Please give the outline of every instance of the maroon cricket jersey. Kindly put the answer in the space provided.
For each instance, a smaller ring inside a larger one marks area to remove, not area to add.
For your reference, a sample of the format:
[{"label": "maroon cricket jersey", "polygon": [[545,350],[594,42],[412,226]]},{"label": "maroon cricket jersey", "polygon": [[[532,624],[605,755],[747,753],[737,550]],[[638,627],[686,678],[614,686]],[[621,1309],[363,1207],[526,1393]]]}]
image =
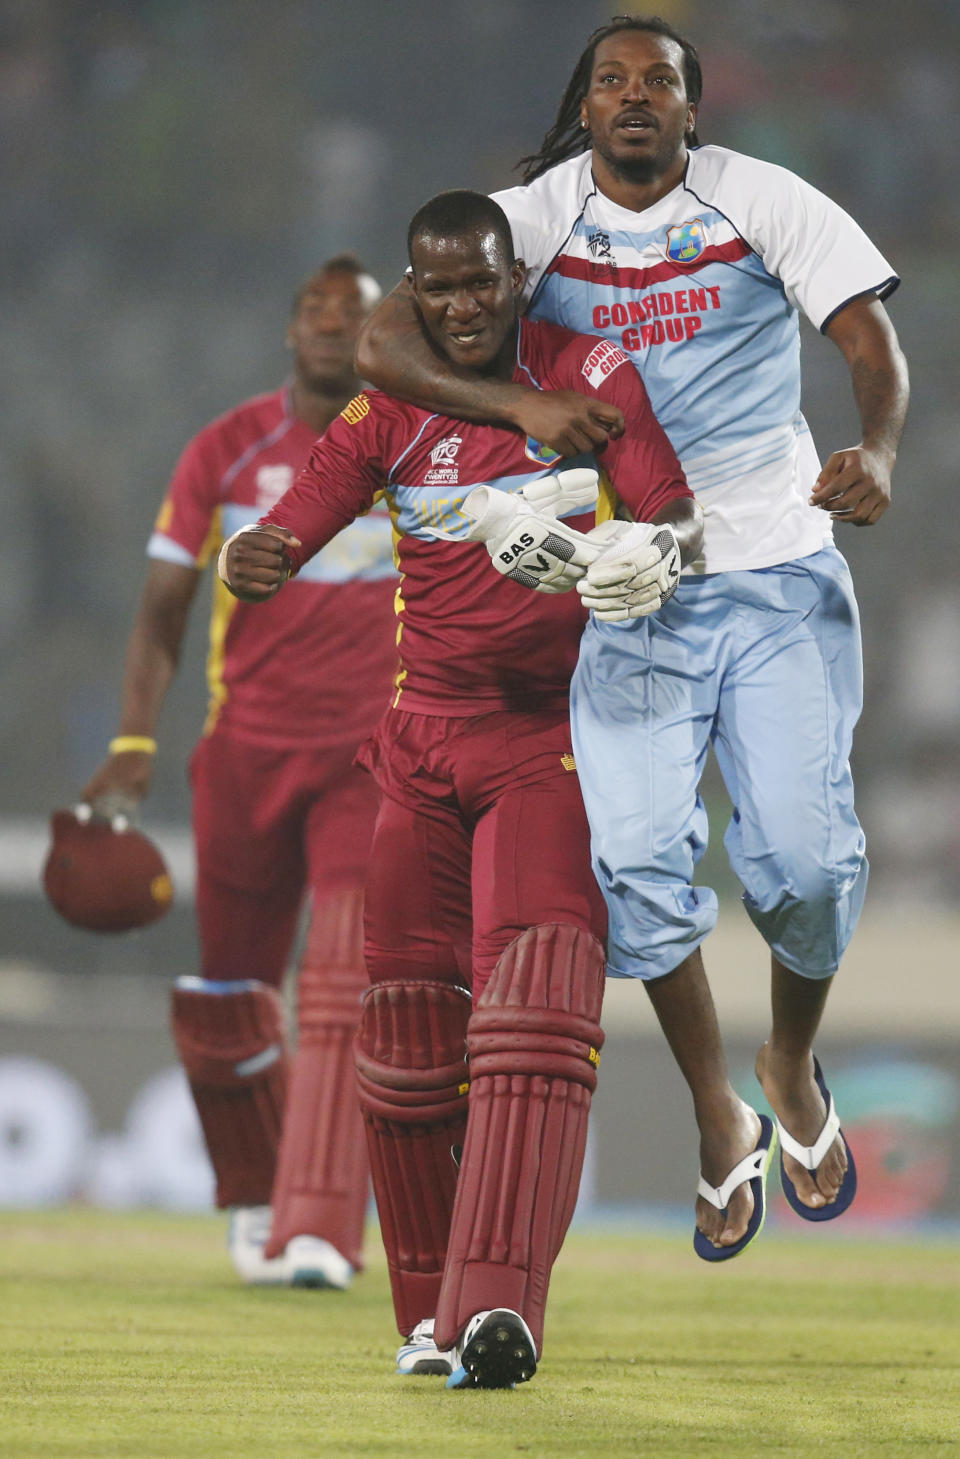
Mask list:
[{"label": "maroon cricket jersey", "polygon": [[[389,515],[382,507],[359,519],[311,561],[280,598],[257,605],[242,604],[215,578],[208,662],[210,705],[206,733],[218,724],[244,737],[279,747],[358,743],[369,734],[389,701],[397,666],[393,601],[397,580]],[[188,444],[176,468],[147,550],[151,557],[201,569],[235,530],[254,521],[283,495],[307,461],[317,434],[292,411],[288,387],[247,401],[208,425]]]},{"label": "maroon cricket jersey", "polygon": [[[523,709],[567,692],[586,615],[576,591],[554,596],[538,594],[496,573],[484,544],[463,540],[472,524],[460,509],[464,497],[479,483],[512,493],[559,468],[597,465],[588,455],[563,462],[550,450],[512,430],[436,415],[371,389],[356,397],[317,444],[293,487],[262,520],[291,529],[303,546],[289,550],[295,568],[300,568],[383,496],[393,520],[401,579],[397,601],[400,662],[394,705],[413,713],[462,716],[502,709]],[[654,416],[642,383],[617,345],[542,323],[520,321],[514,381],[541,388],[574,389],[619,405],[627,422],[624,436],[603,451],[602,466],[636,520],[647,520],[671,498],[690,496],[677,457]],[[568,516],[569,525],[587,530],[595,518],[581,514]],[[600,516],[611,515],[610,492],[605,489]]]}]

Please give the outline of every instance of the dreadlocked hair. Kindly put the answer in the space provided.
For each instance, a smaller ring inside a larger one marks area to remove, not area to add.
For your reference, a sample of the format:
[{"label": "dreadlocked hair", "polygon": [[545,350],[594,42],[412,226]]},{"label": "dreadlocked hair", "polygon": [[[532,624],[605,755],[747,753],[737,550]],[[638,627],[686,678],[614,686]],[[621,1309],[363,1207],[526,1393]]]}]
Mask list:
[{"label": "dreadlocked hair", "polygon": [[[591,145],[590,132],[581,126],[581,102],[588,92],[597,46],[613,35],[627,31],[647,32],[665,37],[679,45],[683,55],[682,66],[687,99],[698,106],[702,95],[702,74],[697,50],[660,16],[646,17],[619,15],[592,33],[567,85],[554,124],[544,137],[538,152],[521,158],[515,167],[523,169],[522,182],[527,185],[558,163],[587,151]],[[691,145],[700,145],[695,128],[686,138]]]}]

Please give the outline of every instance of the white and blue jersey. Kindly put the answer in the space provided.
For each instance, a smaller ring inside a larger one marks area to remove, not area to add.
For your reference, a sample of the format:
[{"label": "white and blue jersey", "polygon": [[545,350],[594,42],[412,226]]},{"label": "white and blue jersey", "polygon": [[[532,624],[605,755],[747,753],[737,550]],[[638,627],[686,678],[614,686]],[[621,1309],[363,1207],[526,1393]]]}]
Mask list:
[{"label": "white and blue jersey", "polygon": [[609,969],[615,975],[653,979],[673,971],[710,931],[718,914],[715,893],[692,882],[708,826],[697,788],[711,741],[734,806],[725,841],[752,920],[780,962],[813,979],[834,973],[858,919],[868,877],[863,838],[855,813],[848,755],[862,699],[857,609],[846,565],[832,544],[830,515],[808,503],[820,467],[800,406],[800,310],[821,330],[854,297],[886,297],[899,282],[889,264],[843,210],[789,171],[712,145],[691,152],[683,182],[647,209],[634,213],[603,195],[593,181],[590,153],[560,164],[529,185],[496,194],[512,225],[516,251],[528,265],[529,314],[604,337],[632,359],[705,515],[705,548],[658,613],[622,624],[587,624],[570,695],[574,744],[592,836],[593,864],[610,913]]},{"label": "white and blue jersey", "polygon": [[528,314],[614,341],[631,357],[705,514],[705,552],[693,569],[710,572],[769,566],[818,551],[831,541],[830,517],[807,502],[820,465],[800,407],[800,309],[822,331],[847,301],[871,291],[882,299],[898,285],[897,275],[854,221],[830,199],[785,169],[713,145],[692,150],[683,182],[642,213],[623,208],[599,191],[592,177],[590,153],[559,164],[530,185],[494,194],[510,219],[517,254],[528,264]]}]

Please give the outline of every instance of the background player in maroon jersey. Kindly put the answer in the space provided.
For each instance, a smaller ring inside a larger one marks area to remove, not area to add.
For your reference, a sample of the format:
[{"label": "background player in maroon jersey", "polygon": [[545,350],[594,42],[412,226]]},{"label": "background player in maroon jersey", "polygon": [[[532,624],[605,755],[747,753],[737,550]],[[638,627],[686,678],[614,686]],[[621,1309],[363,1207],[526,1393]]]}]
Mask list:
[{"label": "background player in maroon jersey", "polygon": [[[375,786],[352,762],[357,745],[370,733],[388,700],[396,660],[393,597],[396,585],[389,518],[384,513],[367,516],[314,561],[282,603],[252,614],[216,582],[209,661],[210,713],[191,765],[202,976],[178,978],[173,992],[172,1031],[192,1088],[216,1176],[218,1205],[231,1208],[230,1252],[244,1280],[344,1287],[360,1261],[369,1172],[354,1086],[352,1040],[366,979],[362,958],[362,882],[378,800]],[[157,520],[142,599],[129,641],[119,733],[108,758],[83,791],[83,799],[105,814],[137,803],[149,792],[156,727],[202,570],[222,539],[269,508],[296,477],[315,441],[359,387],[352,364],[356,332],[380,294],[375,282],[351,255],[334,257],[298,289],[287,331],[294,373],[290,385],[242,404],[207,427],[186,447]],[[306,890],[313,896],[310,929],[299,980],[299,1049],[289,1064],[279,993]]]},{"label": "background player in maroon jersey", "polygon": [[[365,999],[357,1041],[358,1077],[398,1326],[409,1339],[397,1358],[400,1372],[448,1372],[450,1387],[505,1387],[531,1377],[540,1354],[548,1280],[576,1202],[600,1044],[605,922],[589,859],[588,833],[570,744],[567,691],[586,614],[576,593],[550,597],[569,550],[595,518],[560,498],[555,521],[528,511],[505,554],[525,560],[525,537],[540,542],[525,573],[496,578],[474,532],[471,487],[502,509],[549,494],[552,453],[517,432],[439,416],[371,390],[357,398],[317,444],[297,483],[257,528],[241,531],[221,554],[220,575],[245,602],[267,599],[323,545],[385,493],[398,531],[400,672],[396,697],[362,756],[383,791],[367,887],[365,952],[373,986]],[[516,316],[525,270],[514,258],[509,225],[497,203],[476,193],[456,192],[435,197],[414,217],[409,234],[412,288],[435,348],[456,364],[554,389],[576,389],[623,412],[627,430],[604,454],[620,496],[635,517],[671,527],[684,560],[699,548],[701,518],[635,372],[618,348]],[[538,571],[553,584],[542,594],[527,590]],[[458,1178],[451,1153],[463,1147]]]}]

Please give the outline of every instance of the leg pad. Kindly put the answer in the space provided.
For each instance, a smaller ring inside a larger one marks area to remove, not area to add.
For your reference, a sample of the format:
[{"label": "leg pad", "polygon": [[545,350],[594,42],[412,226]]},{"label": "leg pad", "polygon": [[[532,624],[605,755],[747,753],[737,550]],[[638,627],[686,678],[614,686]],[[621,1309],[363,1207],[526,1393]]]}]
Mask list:
[{"label": "leg pad", "polygon": [[476,1311],[508,1307],[524,1316],[540,1353],[549,1276],[576,1205],[586,1140],[588,1114],[603,1038],[599,1023],[605,965],[603,949],[590,934],[570,924],[550,924],[533,928],[514,940],[501,957],[471,1019],[468,1041],[471,1078],[468,1126],[435,1331],[439,1345],[451,1347]]},{"label": "leg pad", "polygon": [[351,890],[314,908],[306,951],[299,976],[297,1049],[291,1067],[285,1119],[272,1195],[273,1221],[265,1257],[279,1256],[293,1236],[310,1234],[327,1240],[358,1270],[362,1265],[362,1244],[369,1186],[369,1167],[354,1070],[354,1039],[368,980],[362,954],[362,890]]},{"label": "leg pad", "polygon": [[466,1032],[471,1006],[469,993],[449,983],[378,982],[365,995],[356,1044],[357,1077],[375,1192],[390,1275],[398,1327],[405,1336],[436,1309],[458,1176],[452,1148],[464,1144],[467,1108]]},{"label": "leg pad", "polygon": [[269,1203],[283,1116],[288,1073],[282,1000],[272,988],[255,980],[220,982],[193,977],[178,978],[172,993],[171,1024],[173,1037],[192,1091],[217,1182],[217,1206],[262,1205]]}]

